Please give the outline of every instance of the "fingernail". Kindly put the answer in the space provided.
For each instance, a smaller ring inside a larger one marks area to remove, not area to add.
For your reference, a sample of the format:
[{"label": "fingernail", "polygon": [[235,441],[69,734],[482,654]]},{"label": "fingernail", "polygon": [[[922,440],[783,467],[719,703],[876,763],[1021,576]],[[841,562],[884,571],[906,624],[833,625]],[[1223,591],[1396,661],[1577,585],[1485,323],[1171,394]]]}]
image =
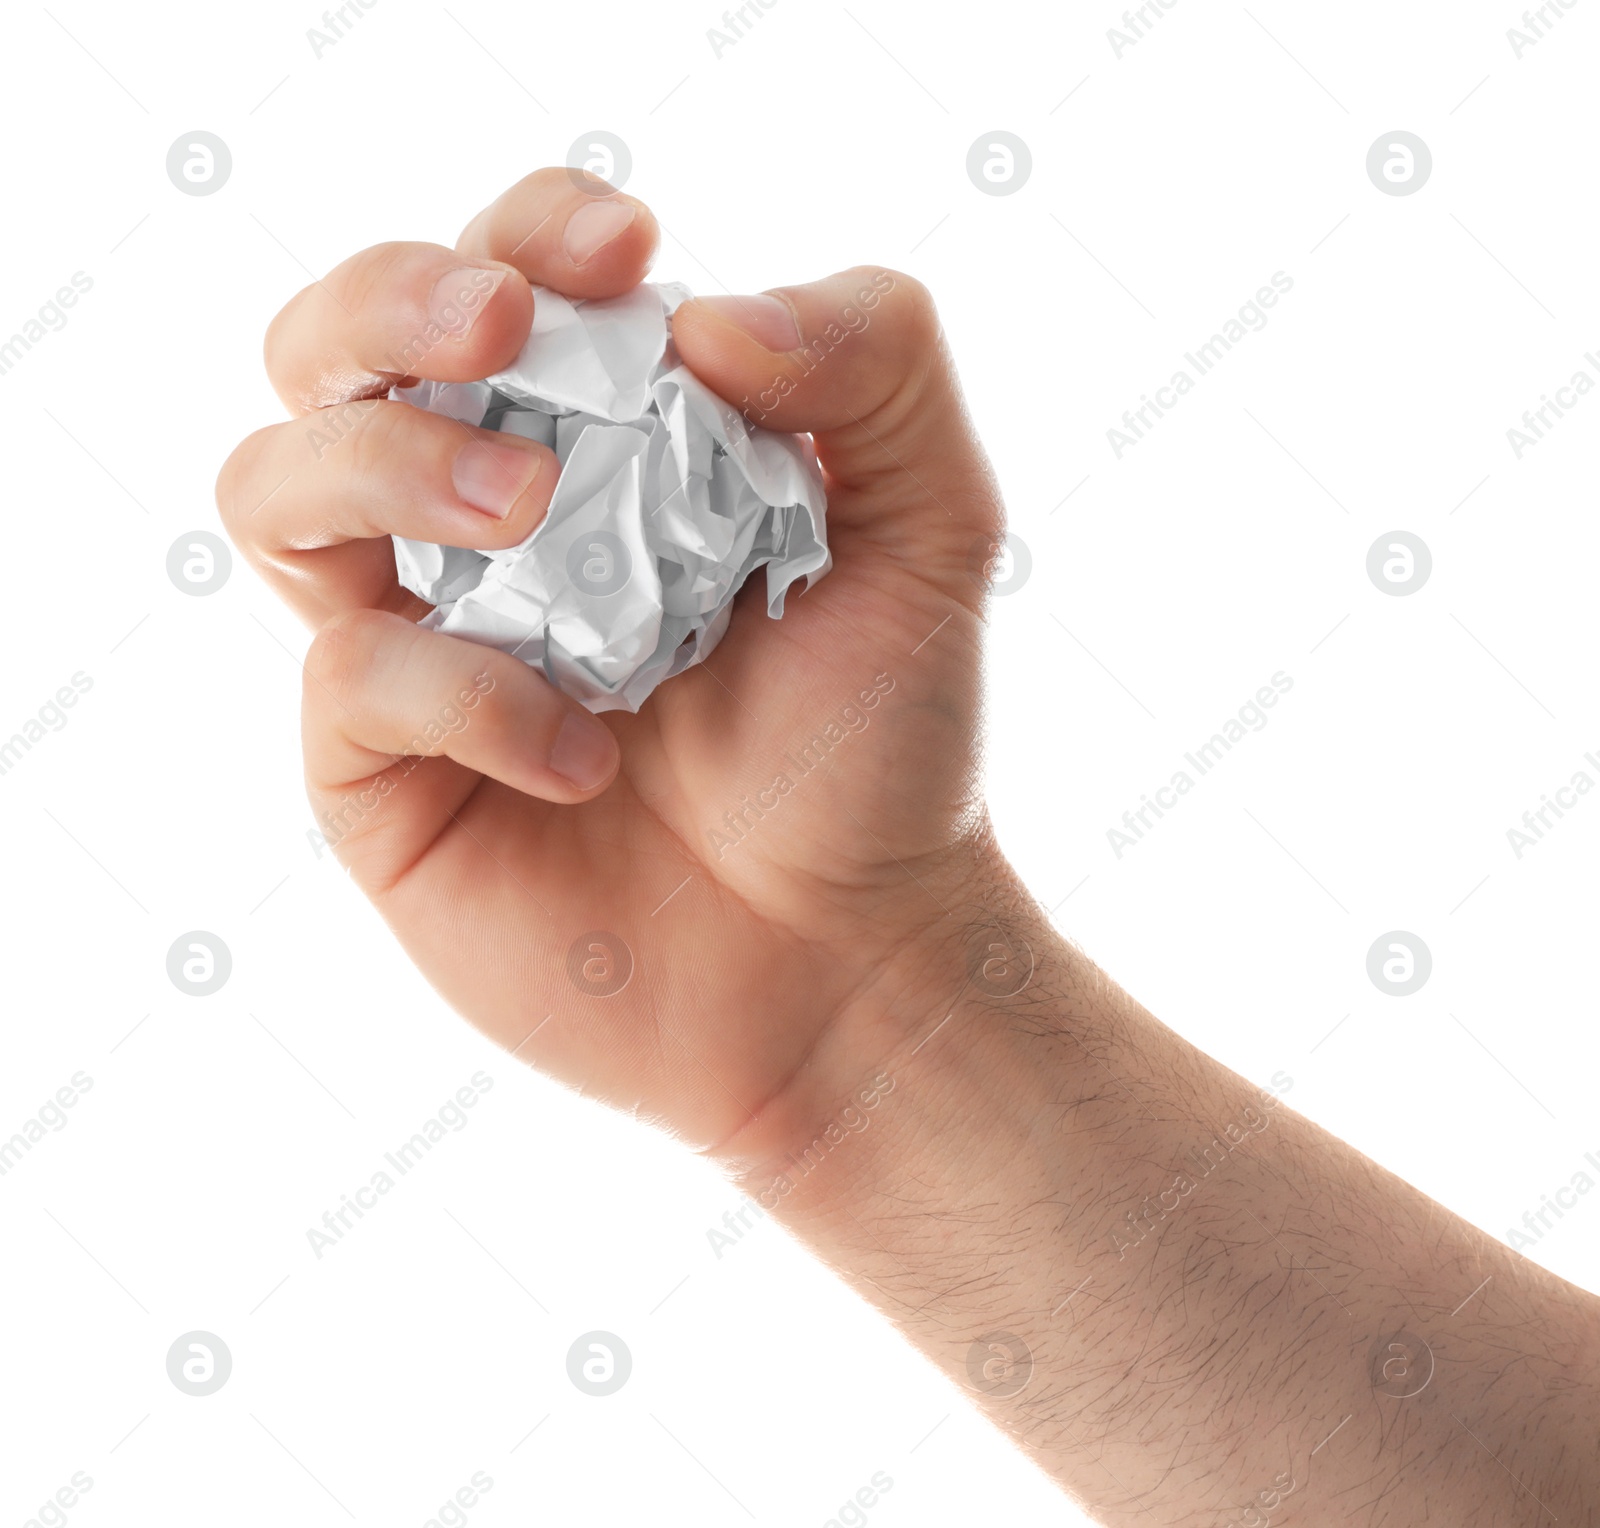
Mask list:
[{"label": "fingernail", "polygon": [[747,296],[714,295],[698,299],[719,316],[744,331],[768,349],[777,352],[785,352],[797,349],[801,342],[792,308],[781,299],[767,295]]},{"label": "fingernail", "polygon": [[585,792],[599,785],[609,777],[613,767],[616,745],[608,729],[587,712],[570,712],[563,722],[550,755],[550,769]]},{"label": "fingernail", "polygon": [[532,486],[544,469],[545,453],[508,442],[475,440],[462,447],[455,457],[452,469],[452,482],[459,497],[474,509],[502,520],[510,514],[518,501]]},{"label": "fingernail", "polygon": [[501,268],[463,267],[441,277],[433,287],[428,304],[429,316],[452,337],[459,340],[465,338],[509,272]]},{"label": "fingernail", "polygon": [[575,265],[583,265],[631,225],[636,215],[636,208],[628,202],[610,199],[589,200],[568,218],[563,237],[564,251]]}]

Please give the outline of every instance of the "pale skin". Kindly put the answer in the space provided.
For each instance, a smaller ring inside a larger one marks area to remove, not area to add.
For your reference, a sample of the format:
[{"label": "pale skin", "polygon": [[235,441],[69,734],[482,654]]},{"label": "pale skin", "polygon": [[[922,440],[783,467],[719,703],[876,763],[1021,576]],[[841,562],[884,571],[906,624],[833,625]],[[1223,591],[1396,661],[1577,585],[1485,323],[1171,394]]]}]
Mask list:
[{"label": "pale skin", "polygon": [[[584,298],[619,294],[644,278],[658,241],[655,218],[635,199],[554,168],[528,176],[472,221],[454,247],[392,243],[356,255],[287,304],[267,334],[267,369],[294,418],[248,437],[223,467],[217,498],[234,540],[316,634],[306,661],[303,725],[308,794],[342,862],[443,997],[517,1058],[664,1129],[716,1162],[892,1320],[1097,1521],[1110,1525],[1600,1524],[1600,1301],[1522,1258],[1208,1057],[1147,1014],[1054,930],[995,847],[981,794],[981,655],[987,570],[1004,512],[927,293],[912,278],[871,265],[761,297],[692,301],[675,314],[672,336],[685,363],[757,423],[812,434],[826,478],[834,571],[772,622],[748,591],[713,657],[660,688],[639,713],[592,717],[515,658],[415,627],[428,608],[397,585],[389,533],[483,548],[518,543],[544,516],[558,469],[550,452],[378,399],[402,376],[467,381],[504,367],[528,335],[535,284]],[[598,930],[626,946],[627,985],[601,996],[572,976],[620,969],[584,944]],[[791,759],[831,723],[820,765],[775,790]]]}]

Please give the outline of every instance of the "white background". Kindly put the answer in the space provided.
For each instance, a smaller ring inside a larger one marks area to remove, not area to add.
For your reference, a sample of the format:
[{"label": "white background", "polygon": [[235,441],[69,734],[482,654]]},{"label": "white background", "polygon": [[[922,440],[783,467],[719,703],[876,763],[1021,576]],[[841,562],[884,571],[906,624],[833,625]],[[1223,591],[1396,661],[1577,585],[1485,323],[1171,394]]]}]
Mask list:
[{"label": "white background", "polygon": [[[269,316],[314,274],[379,239],[451,240],[481,204],[594,129],[621,135],[668,233],[655,273],[706,290],[752,291],[870,260],[909,270],[933,286],[1033,573],[993,606],[990,796],[1003,841],[1064,930],[1176,1029],[1259,1083],[1288,1071],[1291,1103],[1498,1236],[1598,1154],[1594,964],[1599,794],[1517,860],[1505,832],[1600,749],[1593,681],[1595,396],[1518,461],[1505,432],[1596,349],[1593,86],[1600,8],[1580,4],[1518,60],[1515,4],[1210,5],[1182,0],[1118,58],[1113,4],[950,10],[888,0],[780,1],[717,57],[711,6],[379,2],[317,58],[311,5],[57,4],[8,17],[1,340],[81,270],[93,288],[0,382],[8,614],[0,738],[82,671],[94,687],[0,782],[7,873],[0,1135],[11,1133],[80,1069],[94,1088],[1,1182],[0,1523],[22,1523],[77,1470],[93,1477],[73,1524],[421,1524],[478,1470],[494,1480],[468,1521],[821,1525],[878,1470],[893,1478],[873,1525],[1067,1520],[1053,1491],[884,1325],[767,1223],[716,1259],[705,1235],[737,1199],[706,1167],[509,1062],[442,1007],[308,830],[296,738],[302,631],[240,562],[216,595],[180,593],[164,570],[174,540],[217,525],[211,483],[236,438],[279,414],[258,360]],[[320,1262],[304,1233],[480,1068],[495,1081],[470,1120]],[[1120,860],[1106,832],[1280,669],[1295,683],[1270,720]],[[1147,438],[1118,461],[1105,432],[1280,270],[1294,290]],[[1530,1255],[1600,1289],[1600,1193],[1553,1225]],[[599,1327],[628,1342],[635,1373],[612,1398],[580,1395],[564,1372],[571,1340]],[[215,997],[180,996],[164,972],[168,945],[194,928],[226,940],[235,970]],[[168,1383],[166,1349],[195,1328],[220,1334],[234,1354],[230,1383],[201,1400]],[[199,128],[230,145],[233,175],[215,196],[182,196],[164,173],[169,145]],[[1429,143],[1435,170],[1417,195],[1381,195],[1364,169],[1370,144],[1398,128]],[[1415,997],[1386,997],[1366,977],[1367,948],[1391,929],[1426,941],[1434,974]],[[1000,128],[1031,146],[1032,178],[1012,196],[981,195],[964,171],[969,146]],[[1397,599],[1368,580],[1367,548],[1397,528],[1423,537],[1435,561],[1427,586]]]}]

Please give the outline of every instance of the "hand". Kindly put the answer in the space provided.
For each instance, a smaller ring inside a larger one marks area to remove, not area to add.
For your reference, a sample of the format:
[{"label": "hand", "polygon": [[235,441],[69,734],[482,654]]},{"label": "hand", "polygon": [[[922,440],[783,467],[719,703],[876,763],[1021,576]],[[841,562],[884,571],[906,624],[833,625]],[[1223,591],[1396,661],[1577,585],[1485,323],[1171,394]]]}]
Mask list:
[{"label": "hand", "polygon": [[[832,573],[769,620],[757,578],[738,600],[729,632],[709,661],[662,685],[638,715],[591,716],[516,658],[414,626],[429,607],[398,586],[389,534],[484,548],[515,545],[544,517],[559,469],[548,449],[429,414],[383,396],[404,375],[451,381],[483,378],[511,362],[531,328],[534,283],[577,297],[614,296],[641,281],[657,246],[657,223],[643,204],[558,168],[529,175],[471,222],[455,246],[389,243],[356,255],[290,301],[268,330],[265,359],[275,388],[297,417],[247,437],[222,468],[217,499],[233,537],[253,565],[318,632],[305,662],[303,733],[309,798],[337,854],[442,996],[500,1043],[575,1087],[668,1127],[698,1148],[759,1157],[856,1088],[857,1047],[842,1035],[883,1008],[877,994],[946,980],[928,959],[940,925],[990,851],[977,781],[978,649],[987,556],[1001,530],[999,494],[965,413],[930,297],[912,278],[868,266],[766,297],[695,300],[677,310],[672,331],[681,356],[708,385],[766,427],[812,432],[827,481]],[[583,936],[599,930],[623,943],[593,950]]]},{"label": "hand", "polygon": [[[1000,532],[1000,507],[924,292],[906,277],[865,268],[778,295],[687,303],[673,320],[679,354],[721,395],[777,429],[812,430],[829,485],[834,572],[772,622],[752,590],[710,661],[664,684],[638,716],[590,717],[516,659],[414,627],[426,607],[397,586],[389,532],[482,548],[519,542],[546,512],[557,471],[548,452],[382,399],[401,375],[472,380],[509,363],[530,329],[530,280],[579,297],[621,292],[642,277],[656,240],[643,206],[555,170],[524,180],[469,226],[457,249],[391,244],[355,257],[291,303],[268,333],[268,370],[299,419],[252,435],[224,467],[218,499],[246,555],[319,630],[306,664],[305,743],[310,796],[340,856],[443,995],[514,1053],[713,1152],[1107,1525],[1229,1519],[1290,1463],[1318,1522],[1495,1522],[1594,1519],[1600,1302],[1528,1263],[1189,1045],[1130,1000],[1052,928],[993,850],[976,784],[977,662],[985,561]],[[1412,1397],[1380,1394],[1370,1355],[1397,1332],[1423,1334],[1439,1377]],[[991,925],[1029,954],[1023,985],[968,971],[965,946]],[[582,965],[595,930],[624,942],[630,979],[608,997],[587,990]],[[870,1130],[836,1122],[880,1069],[892,1075]]]}]

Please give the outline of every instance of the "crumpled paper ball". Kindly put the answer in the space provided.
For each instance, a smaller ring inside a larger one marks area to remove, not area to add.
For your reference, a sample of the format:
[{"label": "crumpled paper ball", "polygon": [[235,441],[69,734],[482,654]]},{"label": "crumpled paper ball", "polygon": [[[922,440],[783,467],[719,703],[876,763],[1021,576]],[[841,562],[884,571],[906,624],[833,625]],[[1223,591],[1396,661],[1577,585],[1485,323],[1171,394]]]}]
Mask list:
[{"label": "crumpled paper ball", "polygon": [[669,315],[692,294],[683,286],[645,284],[616,299],[572,300],[536,287],[532,333],[512,366],[480,383],[421,383],[391,390],[390,396],[473,425],[536,439],[555,451],[562,467],[547,516],[521,544],[505,550],[479,550],[393,537],[399,582],[436,607],[420,625],[500,649],[542,669],[549,681],[594,712],[637,709],[658,684],[709,656],[729,626],[732,600],[748,576],[765,565],[767,614],[779,619],[791,584],[818,579],[830,568],[822,479],[808,440],[755,427],[682,365],[670,337]]}]

